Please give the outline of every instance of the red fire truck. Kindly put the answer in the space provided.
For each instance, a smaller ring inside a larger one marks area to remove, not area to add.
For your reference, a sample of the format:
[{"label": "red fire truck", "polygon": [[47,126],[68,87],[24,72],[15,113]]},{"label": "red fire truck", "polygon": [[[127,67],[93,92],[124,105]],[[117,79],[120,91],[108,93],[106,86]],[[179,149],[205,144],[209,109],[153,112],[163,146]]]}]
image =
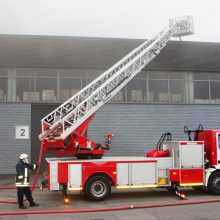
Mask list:
[{"label": "red fire truck", "polygon": [[[111,191],[112,185],[117,189],[126,188],[130,189],[135,188],[162,187],[166,188],[172,191],[181,198],[185,198],[183,194],[179,193],[177,186],[190,186],[207,188],[211,194],[220,194],[220,172],[219,168],[220,136],[220,130],[207,130],[199,129],[195,131],[194,141],[163,141],[160,146],[160,149],[154,150],[147,153],[154,157],[105,157],[101,159],[93,160],[95,159],[82,160],[71,158],[47,158],[48,168],[48,190],[63,190],[66,198],[68,190],[83,190],[85,194],[89,199],[96,200],[101,200],[107,198]],[[169,155],[160,155],[161,153],[169,151]]]},{"label": "red fire truck", "polygon": [[[166,187],[182,198],[185,197],[178,192],[178,186],[202,186],[207,188],[212,194],[220,194],[220,174],[219,170],[220,152],[219,141],[220,131],[204,130],[200,127],[195,132],[194,140],[192,141],[190,135],[191,131],[185,128],[185,132],[189,134],[189,141],[171,141],[170,135],[166,134],[160,141],[156,150],[147,153],[147,157],[102,157],[106,150],[110,150],[113,134],[107,134],[104,146],[85,137],[86,130],[96,111],[112,98],[116,94],[137,74],[154,58],[160,53],[172,36],[178,37],[193,33],[192,16],[170,19],[170,24],[151,39],[146,41],[127,55],[84,88],[42,119],[41,124],[42,131],[38,138],[42,141],[44,152],[54,152],[59,155],[67,155],[71,157],[59,158],[46,158],[48,166],[47,184],[49,190],[63,190],[65,198],[69,190],[82,190],[88,198],[95,200],[101,200],[107,198],[111,191],[111,187],[124,188]],[[163,141],[165,137],[169,137],[167,141]]]}]

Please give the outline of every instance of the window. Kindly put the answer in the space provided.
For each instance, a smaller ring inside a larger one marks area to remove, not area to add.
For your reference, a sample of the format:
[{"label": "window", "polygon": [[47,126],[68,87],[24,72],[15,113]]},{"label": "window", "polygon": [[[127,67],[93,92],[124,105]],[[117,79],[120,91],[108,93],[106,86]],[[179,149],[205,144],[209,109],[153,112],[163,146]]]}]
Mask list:
[{"label": "window", "polygon": [[176,102],[181,103],[186,102],[186,81],[176,80],[170,80],[170,90],[171,102],[175,102],[176,104]]},{"label": "window", "polygon": [[193,86],[194,84],[194,103],[205,104],[209,103],[209,82],[207,81],[194,81]]},{"label": "window", "polygon": [[193,73],[193,80],[209,80],[209,73]]},{"label": "window", "polygon": [[0,68],[0,102],[5,101],[7,101],[7,96],[8,80],[8,70],[5,68]]},{"label": "window", "polygon": [[214,73],[210,74],[210,91],[211,103],[213,103],[220,104],[220,74],[218,73]]},{"label": "window", "polygon": [[34,77],[28,76],[26,77],[16,77],[16,93],[17,101],[34,102],[39,102],[40,100],[40,94],[36,94],[35,87],[35,81]]},{"label": "window", "polygon": [[36,92],[39,92],[41,95],[41,101],[46,102],[56,102],[57,100],[57,78],[51,78],[53,77],[48,78],[44,77],[43,78],[39,77],[36,80]]},{"label": "window", "polygon": [[218,147],[220,150],[220,134],[218,134]]},{"label": "window", "polygon": [[167,72],[155,71],[149,71],[148,74],[148,96],[147,101],[150,102],[168,102],[170,101],[168,87],[168,74]]},{"label": "window", "polygon": [[0,101],[5,101],[7,100],[6,96],[7,98],[7,87],[8,77],[4,77],[0,76]]},{"label": "window", "polygon": [[127,101],[130,102],[142,102],[146,101],[146,80],[142,79],[135,78],[127,84]]},{"label": "window", "polygon": [[190,85],[192,89],[188,88],[190,89],[188,90],[192,92],[191,96],[193,99],[193,103],[198,104],[209,104],[210,102],[210,88],[209,73],[191,73],[191,78],[192,80]]},{"label": "window", "polygon": [[187,99],[186,94],[187,94],[186,91],[187,82],[186,81],[186,72],[169,72],[169,86],[171,102],[178,103],[182,103],[186,102]]},{"label": "window", "polygon": [[210,76],[210,80],[220,80],[220,73],[211,73]]},{"label": "window", "polygon": [[[151,70],[147,71],[146,70],[139,73],[112,98],[112,102],[140,102],[179,103],[220,104],[220,73],[172,71]],[[86,86],[103,73],[106,70],[100,69],[77,68],[71,69],[57,69],[35,68],[0,68],[0,102],[4,101],[47,102],[64,102]]]},{"label": "window", "polygon": [[148,101],[151,102],[169,102],[168,84],[168,80],[149,80],[149,88]]},{"label": "window", "polygon": [[78,92],[80,89],[81,91],[81,78],[79,77],[70,78],[68,77],[64,78],[63,79],[61,75],[60,82],[60,88],[59,101],[62,102],[66,101],[68,99]]},{"label": "window", "polygon": [[150,71],[148,74],[149,79],[168,79],[168,73],[166,72],[159,71],[161,72],[157,71]]},{"label": "window", "polygon": [[0,77],[8,77],[8,69],[4,68],[0,68]]},{"label": "window", "polygon": [[220,81],[215,81],[217,82],[211,81],[210,83],[211,99],[213,103],[217,103],[220,104]]},{"label": "window", "polygon": [[186,80],[186,72],[169,72],[169,79],[176,80],[176,79],[181,80]]}]

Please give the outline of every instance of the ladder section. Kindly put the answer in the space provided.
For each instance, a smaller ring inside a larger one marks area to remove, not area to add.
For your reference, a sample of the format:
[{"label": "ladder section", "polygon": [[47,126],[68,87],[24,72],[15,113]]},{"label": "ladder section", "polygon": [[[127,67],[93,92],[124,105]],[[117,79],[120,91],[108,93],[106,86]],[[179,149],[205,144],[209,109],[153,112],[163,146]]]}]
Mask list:
[{"label": "ladder section", "polygon": [[127,55],[113,66],[80,91],[57,108],[41,120],[42,128],[42,132],[39,136],[40,140],[47,135],[52,133],[56,133],[56,137],[60,136],[61,140],[65,138],[109,100],[120,90],[138,73],[155,57],[157,56],[176,31],[183,27],[185,18],[178,20],[173,26],[167,27],[152,38],[150,40],[146,41]]},{"label": "ladder section", "polygon": [[72,111],[81,103],[95,91],[100,87],[109,79],[114,75],[116,75],[119,70],[123,67],[142,51],[142,50],[148,46],[159,37],[160,32],[158,35],[157,35],[152,39],[143,43],[143,44],[136,48],[130,53],[101,75],[89,84],[83,89],[66,101],[56,109],[50,113],[41,120],[41,125],[42,132],[39,137],[41,139],[48,133],[62,122],[63,118],[64,117]]}]

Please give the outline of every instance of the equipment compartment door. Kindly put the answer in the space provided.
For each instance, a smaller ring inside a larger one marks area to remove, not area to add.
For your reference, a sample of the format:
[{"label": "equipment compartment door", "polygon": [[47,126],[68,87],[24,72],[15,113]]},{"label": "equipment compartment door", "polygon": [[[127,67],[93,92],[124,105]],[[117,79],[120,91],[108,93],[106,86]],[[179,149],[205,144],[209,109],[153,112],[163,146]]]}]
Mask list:
[{"label": "equipment compartment door", "polygon": [[68,185],[68,189],[80,189],[82,186],[82,165],[80,164],[69,164],[69,172]]},{"label": "equipment compartment door", "polygon": [[117,166],[117,185],[120,186],[125,186],[129,185],[129,164],[127,163],[118,163]]},{"label": "equipment compartment door", "polygon": [[145,162],[137,163],[133,162],[135,163],[131,163],[131,185],[152,185],[156,185],[157,183],[157,175],[156,162]]},{"label": "equipment compartment door", "polygon": [[186,145],[181,145],[180,151],[181,157],[181,167],[184,168],[195,168],[204,167],[204,148],[202,144],[193,144],[189,145],[190,144]]},{"label": "equipment compartment door", "polygon": [[134,186],[143,186],[141,187],[152,185],[157,185],[157,165],[156,161],[152,162],[151,161],[149,162],[138,162],[122,163],[118,163],[117,166],[117,186],[131,187]]},{"label": "equipment compartment door", "polygon": [[204,170],[202,169],[182,169],[180,172],[180,185],[203,185],[204,183]]}]

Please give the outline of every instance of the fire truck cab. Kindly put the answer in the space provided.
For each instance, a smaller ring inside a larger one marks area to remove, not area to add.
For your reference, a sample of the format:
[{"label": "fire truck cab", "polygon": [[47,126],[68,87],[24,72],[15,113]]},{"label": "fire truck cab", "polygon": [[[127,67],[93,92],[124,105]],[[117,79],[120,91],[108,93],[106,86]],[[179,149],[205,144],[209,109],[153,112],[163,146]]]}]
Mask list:
[{"label": "fire truck cab", "polygon": [[220,130],[203,130],[203,127],[202,130],[197,131],[197,133],[195,133],[195,138],[196,138],[200,141],[204,142],[205,162],[205,168],[206,180],[205,185],[210,193],[213,194],[220,194]]}]

